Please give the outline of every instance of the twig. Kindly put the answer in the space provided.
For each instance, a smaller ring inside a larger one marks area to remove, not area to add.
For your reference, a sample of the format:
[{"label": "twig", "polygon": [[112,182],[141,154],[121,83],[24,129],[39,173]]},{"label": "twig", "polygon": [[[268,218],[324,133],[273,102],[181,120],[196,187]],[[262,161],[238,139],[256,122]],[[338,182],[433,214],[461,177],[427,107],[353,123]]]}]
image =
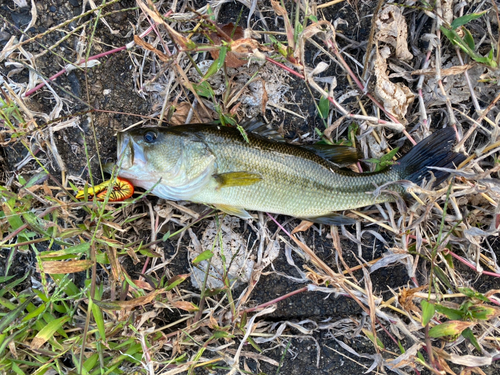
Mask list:
[{"label": "twig", "polygon": [[444,251],[449,254],[453,256],[453,257],[461,262],[465,265],[477,272],[483,274],[495,277],[500,277],[500,274],[494,272],[486,271],[479,272],[475,266],[467,260],[464,258],[456,254],[450,250],[449,249],[445,249]]},{"label": "twig", "polygon": [[307,286],[291,292],[272,300],[257,306],[244,310],[240,311],[240,316],[244,313],[248,313],[263,309],[271,305],[275,304],[288,298],[294,295],[299,294],[303,292],[308,291],[308,287]]},{"label": "twig", "polygon": [[[82,59],[75,64],[77,66],[88,62],[94,60],[125,50],[131,49],[135,44],[133,41],[124,46],[120,47],[92,56],[87,59]],[[23,97],[28,97],[41,88],[45,86],[45,82],[43,82],[38,85],[32,89],[23,94]],[[53,81],[63,74],[67,72],[67,67],[64,67],[63,69],[48,79],[49,81]],[[139,36],[142,38],[149,34],[153,30],[153,26],[151,26]],[[167,17],[173,12],[171,10],[164,15]]]}]

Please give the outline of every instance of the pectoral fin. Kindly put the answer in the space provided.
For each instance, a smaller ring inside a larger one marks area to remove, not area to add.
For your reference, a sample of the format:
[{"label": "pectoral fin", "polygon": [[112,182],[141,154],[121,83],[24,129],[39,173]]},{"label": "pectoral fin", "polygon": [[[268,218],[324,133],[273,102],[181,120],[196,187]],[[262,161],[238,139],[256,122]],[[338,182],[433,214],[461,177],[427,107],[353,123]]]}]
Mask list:
[{"label": "pectoral fin", "polygon": [[341,165],[348,165],[356,163],[360,157],[356,148],[345,146],[338,145],[320,144],[315,144],[313,145],[305,145],[301,146],[321,157],[325,159],[329,160],[336,164]]},{"label": "pectoral fin", "polygon": [[245,186],[252,185],[262,180],[262,176],[259,174],[250,172],[246,172],[242,171],[243,172],[231,172],[218,174],[214,174],[213,178],[217,181],[218,185],[217,189],[228,187],[241,186]]},{"label": "pectoral fin", "polygon": [[333,225],[352,225],[356,223],[356,220],[340,214],[334,213],[330,213],[330,214],[322,216],[312,217],[306,217],[302,219],[306,220],[311,221],[318,224]]},{"label": "pectoral fin", "polygon": [[239,217],[243,219],[253,219],[253,218],[245,209],[238,207],[231,206],[227,205],[219,204],[214,206],[216,207],[216,208],[225,213]]}]

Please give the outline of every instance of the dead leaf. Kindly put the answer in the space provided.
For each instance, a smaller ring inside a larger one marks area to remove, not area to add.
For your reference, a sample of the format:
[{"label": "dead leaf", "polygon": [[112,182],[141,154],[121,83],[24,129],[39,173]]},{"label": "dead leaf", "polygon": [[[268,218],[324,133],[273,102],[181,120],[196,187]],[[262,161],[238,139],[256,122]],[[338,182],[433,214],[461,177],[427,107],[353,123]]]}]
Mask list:
[{"label": "dead leaf", "polygon": [[343,116],[338,119],[323,132],[324,136],[333,143],[333,140],[331,136],[332,132],[338,128],[341,125],[345,118],[345,116]]},{"label": "dead leaf", "polygon": [[142,40],[139,36],[135,35],[134,36],[134,40],[135,44],[147,50],[154,52],[162,62],[169,62],[173,59],[148,43]]},{"label": "dead leaf", "polygon": [[[168,122],[173,125],[180,125],[185,124],[187,118],[191,107],[190,103],[186,102],[182,102],[175,105],[171,105],[175,110]],[[198,118],[201,123],[208,123],[215,119],[216,115],[214,111],[210,110],[209,111],[210,116],[204,112],[198,113]]]},{"label": "dead leaf", "polygon": [[238,57],[246,57],[253,52],[254,49],[258,49],[261,47],[259,43],[255,40],[250,38],[245,38],[243,39],[239,39],[235,41],[231,42],[231,52],[232,52]]},{"label": "dead leaf", "polygon": [[460,374],[461,375],[472,375],[473,373],[475,374],[482,375],[486,375],[486,373],[478,367],[465,367]]},{"label": "dead leaf", "polygon": [[193,49],[197,47],[195,43],[183,35],[174,30],[171,26],[166,23],[164,23],[164,25],[172,40],[177,46],[184,50],[188,50]]},{"label": "dead leaf", "polygon": [[442,15],[443,19],[447,24],[451,24],[453,20],[453,0],[443,0],[441,1]]},{"label": "dead leaf", "polygon": [[406,349],[405,353],[402,354],[396,358],[392,360],[390,359],[387,361],[389,365],[388,369],[395,369],[400,368],[404,366],[411,365],[414,363],[414,359],[418,352],[422,346],[422,343],[415,343],[408,349]]},{"label": "dead leaf", "polygon": [[263,93],[262,94],[261,109],[263,114],[267,113],[266,112],[266,108],[268,100],[268,96],[265,84],[265,80],[261,79],[262,85],[262,89]]},{"label": "dead leaf", "polygon": [[170,301],[173,307],[190,312],[197,311],[200,309],[194,304],[190,302],[186,301]]},{"label": "dead leaf", "polygon": [[54,197],[52,191],[49,186],[48,183],[48,181],[44,181],[43,185],[42,186],[43,190],[45,195],[50,197],[52,198]]},{"label": "dead leaf", "polygon": [[158,312],[154,310],[150,311],[147,311],[139,316],[139,322],[137,322],[137,318],[136,321],[137,323],[134,324],[134,328],[138,330],[139,330],[146,321],[150,320],[150,321],[154,319],[158,314]]},{"label": "dead leaf", "polygon": [[309,229],[314,223],[306,220],[302,220],[300,224],[296,227],[295,227],[291,233],[292,234],[296,234],[294,233],[305,231]]},{"label": "dead leaf", "polygon": [[390,54],[390,49],[387,47],[376,48],[376,55],[374,65],[374,72],[376,77],[375,94],[382,102],[386,110],[398,118],[399,121],[406,123],[405,117],[409,107],[414,100],[415,96],[407,86],[400,82],[396,83],[391,82],[387,73],[387,65],[386,61]]},{"label": "dead leaf", "polygon": [[419,292],[427,288],[427,286],[425,285],[420,287],[411,289],[403,287],[399,294],[398,299],[398,301],[404,310],[408,312],[416,312],[420,314],[421,310],[417,308],[413,301],[415,293]]},{"label": "dead leaf", "polygon": [[316,35],[321,39],[325,41],[331,41],[332,45],[336,47],[335,39],[336,35],[335,29],[331,23],[325,20],[321,20],[310,25],[303,30],[298,39],[298,45],[295,51],[294,56],[301,61],[305,61],[306,41]]},{"label": "dead leaf", "polygon": [[[238,68],[248,63],[249,57],[259,51],[272,51],[272,49],[262,45],[252,38],[244,38],[244,33],[243,28],[239,26],[235,27],[233,23],[230,23],[225,25],[218,25],[223,33],[231,37],[231,41],[229,43],[230,51],[227,52],[225,59],[226,66],[232,68]],[[216,46],[221,45],[222,37],[216,33],[211,33],[210,37]],[[219,49],[209,51],[215,61],[219,56]]]},{"label": "dead leaf", "polygon": [[[42,263],[43,271],[48,274],[64,274],[75,273],[79,272],[84,271],[92,267],[93,262],[89,258],[84,260],[80,260],[58,261],[43,261]],[[40,272],[40,270],[37,271]]]},{"label": "dead leaf", "polygon": [[126,301],[98,301],[93,299],[94,303],[103,309],[108,310],[118,310],[131,309],[138,306],[142,306],[152,302],[155,297],[159,294],[163,292],[163,289],[159,289],[145,296],[139,297]]},{"label": "dead leaf", "polygon": [[293,51],[295,48],[294,30],[293,28],[288,17],[288,14],[285,8],[281,6],[279,2],[275,0],[271,0],[271,4],[276,14],[283,17],[285,26],[285,30],[287,37],[288,45]]},{"label": "dead leaf", "polygon": [[[220,223],[218,228],[214,220],[210,222],[203,233],[200,240],[191,229],[187,230],[192,240],[189,249],[189,257],[190,261],[195,260],[205,249],[212,249],[213,255],[210,259],[210,263],[206,260],[201,261],[197,267],[193,267],[193,271],[191,275],[191,281],[194,286],[201,289],[202,282],[206,279],[206,285],[207,289],[219,289],[225,287],[224,280],[226,277],[230,282],[245,283],[250,281],[255,262],[248,257],[248,249],[247,244],[243,236],[235,230],[240,224],[239,219],[228,215],[223,218]],[[206,272],[208,266],[209,268],[209,274],[206,278]]]},{"label": "dead leaf", "polygon": [[[443,350],[438,348],[434,348],[434,350],[438,355],[446,360],[458,365],[469,366],[467,367],[486,366],[491,365],[492,361],[492,357],[488,356],[479,356],[467,355],[461,356],[453,353],[449,353]],[[471,322],[460,322],[465,325],[470,325],[475,324]]]},{"label": "dead leaf", "polygon": [[154,289],[153,288],[149,283],[144,280],[136,279],[138,280],[133,280],[134,284],[139,288],[150,291]]},{"label": "dead leaf", "polygon": [[148,1],[149,5],[154,9],[150,9],[146,4],[141,1],[137,1],[137,3],[143,12],[144,12],[153,19],[156,23],[160,24],[164,24],[165,22],[154,6],[150,1]]},{"label": "dead leaf", "polygon": [[[464,72],[468,70],[474,66],[474,64],[464,64],[466,65],[454,66],[450,68],[440,69],[440,73],[442,77],[446,76],[463,74]],[[436,73],[436,69],[432,68],[426,68],[428,69],[424,69],[416,70],[411,72],[411,75],[416,75],[421,76],[419,75],[430,76],[435,76],[437,72]]]},{"label": "dead leaf", "polygon": [[186,102],[182,102],[177,105],[173,106],[175,110],[168,122],[173,125],[180,125],[185,124],[188,115],[191,108],[190,104]]},{"label": "dead leaf", "polygon": [[452,370],[444,359],[445,358],[439,357],[441,356],[436,356],[435,360],[437,360],[439,364],[440,367],[446,371],[446,373],[452,375],[456,375],[456,373]]},{"label": "dead leaf", "polygon": [[388,5],[380,11],[375,22],[377,29],[375,36],[375,41],[387,43],[395,48],[396,55],[399,59],[407,61],[412,59],[413,56],[408,49],[407,42],[407,34],[408,34],[406,21],[402,13],[402,8],[395,5]]},{"label": "dead leaf", "polygon": [[[164,20],[156,8],[152,1],[148,0],[149,8],[147,5],[140,1],[137,2],[143,12],[144,12],[156,22],[156,23],[161,24],[166,28],[172,40],[176,45],[182,49],[191,49],[197,46],[194,43],[184,36],[176,31],[166,22]],[[134,41],[137,43],[135,36],[134,37]]]},{"label": "dead leaf", "polygon": [[[227,23],[229,24],[219,26],[223,32],[231,37],[233,41],[243,38],[244,35],[243,28],[239,26],[236,26],[232,23]],[[248,62],[246,60],[242,60],[235,55],[232,50],[232,42],[231,44],[231,50],[226,54],[225,61],[226,66],[232,68],[237,68],[243,66]],[[222,38],[216,33],[211,33],[209,36],[212,40],[216,46],[221,45]],[[213,59],[217,60],[219,56],[219,50],[211,50],[210,53]]]}]

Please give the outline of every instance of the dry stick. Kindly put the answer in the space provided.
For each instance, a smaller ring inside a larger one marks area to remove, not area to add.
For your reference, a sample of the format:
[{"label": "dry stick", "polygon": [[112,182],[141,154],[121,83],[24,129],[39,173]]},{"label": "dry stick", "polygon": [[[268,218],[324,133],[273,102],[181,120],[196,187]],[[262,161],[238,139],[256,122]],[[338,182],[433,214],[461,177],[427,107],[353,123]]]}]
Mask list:
[{"label": "dry stick", "polygon": [[[448,253],[468,267],[479,273],[479,272],[475,266],[464,258],[458,255],[451,251],[451,250],[446,249],[444,250],[447,254]],[[481,274],[484,274],[495,277],[500,277],[500,274],[494,272],[486,271],[482,271]]]},{"label": "dry stick", "polygon": [[286,299],[292,296],[303,292],[308,291],[309,288],[307,286],[291,292],[272,300],[264,303],[255,307],[244,310],[239,313],[241,315],[244,313],[248,313],[260,310],[274,304]]},{"label": "dry stick", "polygon": [[[343,67],[351,77],[356,83],[359,88],[362,92],[365,92],[365,86],[358,78],[350,68],[343,58],[338,49],[335,43],[330,40],[327,40],[326,43],[332,49],[334,54],[341,63]],[[389,112],[385,109],[383,105],[379,103],[373,95],[367,92],[366,96],[378,107],[395,123],[399,124],[403,129],[402,131],[403,133],[413,145],[416,145],[417,143],[409,134],[400,122]]]},{"label": "dry stick", "polygon": [[500,92],[495,98],[489,105],[482,113],[480,117],[476,121],[464,136],[461,141],[457,144],[456,148],[459,148],[463,146],[466,140],[470,137],[477,127],[478,126],[477,124],[481,122],[492,108],[493,108],[500,99]]},{"label": "dry stick", "polygon": [[455,130],[458,134],[456,127],[456,121],[450,99],[445,90],[442,82],[441,71],[441,41],[441,33],[440,29],[442,17],[442,13],[441,2],[438,0],[436,3],[436,13],[437,17],[435,18],[436,32],[437,39],[436,50],[436,66],[435,64],[436,75],[435,76],[437,80],[438,86],[445,100],[446,105],[450,119],[451,125]]},{"label": "dry stick", "polygon": [[369,310],[356,296],[345,284],[349,285],[355,289],[360,293],[366,295],[366,291],[357,285],[344,278],[340,281],[337,281],[338,277],[344,275],[335,274],[331,268],[322,260],[305,244],[300,241],[294,236],[289,233],[273,216],[268,213],[266,213],[278,226],[282,230],[310,257],[312,261],[316,266],[320,268],[330,277],[332,282],[339,289],[343,289],[362,309],[367,315],[371,314]]},{"label": "dry stick", "polygon": [[[44,32],[36,35],[13,46],[12,49],[14,50],[26,44],[41,38],[48,34],[65,26],[79,19],[87,16],[108,6],[112,5],[121,0],[112,0],[108,2],[101,5],[95,9],[92,9],[86,12],[74,17],[48,29]],[[118,12],[123,11],[123,9],[119,9],[121,10],[111,12],[105,15],[107,15]],[[3,20],[6,21],[5,17],[0,15]],[[73,33],[76,30],[72,30]]]},{"label": "dry stick", "polygon": [[[470,91],[472,101],[475,109],[478,114],[480,114],[481,113],[481,109],[477,100],[472,83],[471,84],[470,78],[468,74],[468,70],[465,70],[463,73]],[[458,58],[461,65],[465,65],[461,55],[460,50],[457,46],[455,49]]]},{"label": "dry stick", "polygon": [[[370,116],[357,115],[350,113],[344,108],[332,97],[314,81],[308,81],[309,84],[318,91],[325,97],[345,116],[349,118],[363,121],[367,121],[380,124],[405,133],[404,126],[397,121],[393,122],[390,122],[383,120]],[[266,61],[270,62],[282,68],[288,72],[304,80],[306,80],[305,76],[297,72],[283,64],[271,58],[266,57]],[[408,134],[407,137],[411,138]]]},{"label": "dry stick", "polygon": [[[429,133],[429,124],[427,120],[427,113],[424,99],[423,94],[423,85],[425,77],[422,74],[419,78],[417,85],[417,89],[419,100],[419,107],[420,111],[421,121],[424,126],[424,133]],[[426,58],[422,66],[422,70],[428,68],[430,64],[430,59],[432,52],[432,43],[429,43],[429,48],[426,55]]]},{"label": "dry stick", "polygon": [[[117,48],[92,56],[87,59],[84,58],[72,65],[79,65],[94,60],[125,50],[131,49],[135,44],[134,42],[130,42],[124,46]],[[32,89],[23,94],[23,97],[28,97],[41,88],[45,86],[45,82],[43,82],[38,85]],[[50,81],[53,81],[63,74],[67,72],[67,66],[60,71],[54,75],[47,79]],[[154,28],[151,26],[139,36],[142,38],[149,34]],[[166,17],[172,12],[170,11],[165,14]]]},{"label": "dry stick", "polygon": [[333,0],[323,4],[319,4],[317,5],[317,9],[320,9],[334,5],[342,2],[346,0]]}]

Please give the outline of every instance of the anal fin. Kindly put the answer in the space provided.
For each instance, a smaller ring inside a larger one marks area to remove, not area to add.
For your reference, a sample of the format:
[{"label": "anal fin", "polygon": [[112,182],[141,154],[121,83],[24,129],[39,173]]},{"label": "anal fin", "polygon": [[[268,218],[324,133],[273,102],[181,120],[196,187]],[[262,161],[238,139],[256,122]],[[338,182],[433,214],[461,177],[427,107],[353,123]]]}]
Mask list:
[{"label": "anal fin", "polygon": [[243,219],[253,219],[253,218],[245,209],[228,205],[220,204],[218,204],[213,206],[217,207],[216,208],[225,213],[239,217]]},{"label": "anal fin", "polygon": [[245,186],[252,185],[262,180],[262,176],[259,174],[250,172],[241,171],[237,172],[230,172],[218,174],[214,174],[212,177],[217,181],[218,185],[217,189],[228,187],[241,186]]},{"label": "anal fin", "polygon": [[311,217],[303,217],[302,219],[314,222],[314,223],[328,225],[354,225],[356,222],[356,220],[340,214],[335,213],[331,213],[323,216]]}]

